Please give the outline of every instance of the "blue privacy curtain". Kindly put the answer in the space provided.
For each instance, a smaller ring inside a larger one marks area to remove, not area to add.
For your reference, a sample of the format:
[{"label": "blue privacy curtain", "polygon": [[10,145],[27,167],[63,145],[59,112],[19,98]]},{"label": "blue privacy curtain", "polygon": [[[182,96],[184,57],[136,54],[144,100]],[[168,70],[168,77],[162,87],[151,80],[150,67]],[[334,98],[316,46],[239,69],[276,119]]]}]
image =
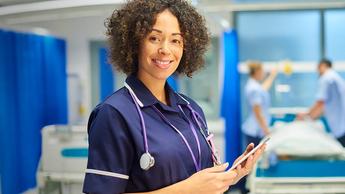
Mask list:
[{"label": "blue privacy curtain", "polygon": [[44,84],[44,99],[45,103],[44,114],[44,121],[45,125],[52,124],[67,124],[68,117],[67,96],[67,86],[66,57],[66,43],[64,40],[53,37],[41,37],[40,38],[43,43],[43,49],[42,53],[43,61],[44,67],[43,65],[44,72],[43,76]]},{"label": "blue privacy curtain", "polygon": [[174,91],[179,92],[179,86],[178,79],[178,75],[179,74],[176,73],[172,74],[172,75],[168,77],[167,81],[170,86]]},{"label": "blue privacy curtain", "polygon": [[240,79],[238,69],[238,41],[237,34],[235,30],[224,32],[223,37],[223,45],[224,59],[223,76],[224,78],[222,95],[221,110],[221,115],[225,120],[226,130],[225,128],[226,149],[225,147],[226,155],[226,161],[230,162],[230,164],[238,157],[241,151],[241,132],[241,124],[240,101]]},{"label": "blue privacy curtain", "polygon": [[0,30],[0,119],[0,167],[2,194],[17,194],[36,186],[36,173],[41,151],[41,128],[46,125],[51,124],[67,124],[67,101],[66,70],[65,42],[55,38]]},{"label": "blue privacy curtain", "polygon": [[111,64],[109,64],[107,59],[108,55],[108,53],[106,48],[101,48],[99,51],[99,57],[100,83],[100,99],[102,102],[105,98],[113,93],[115,88],[114,83],[115,78],[115,74],[112,70]]}]

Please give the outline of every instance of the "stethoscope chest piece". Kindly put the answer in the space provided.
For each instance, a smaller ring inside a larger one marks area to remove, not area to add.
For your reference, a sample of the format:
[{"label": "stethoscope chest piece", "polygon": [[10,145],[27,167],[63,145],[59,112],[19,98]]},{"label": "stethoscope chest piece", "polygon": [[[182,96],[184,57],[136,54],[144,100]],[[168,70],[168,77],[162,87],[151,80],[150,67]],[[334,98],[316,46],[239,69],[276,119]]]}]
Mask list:
[{"label": "stethoscope chest piece", "polygon": [[148,170],[152,167],[154,166],[155,160],[150,154],[151,153],[147,153],[147,152],[143,154],[142,155],[140,159],[140,167],[144,170]]}]

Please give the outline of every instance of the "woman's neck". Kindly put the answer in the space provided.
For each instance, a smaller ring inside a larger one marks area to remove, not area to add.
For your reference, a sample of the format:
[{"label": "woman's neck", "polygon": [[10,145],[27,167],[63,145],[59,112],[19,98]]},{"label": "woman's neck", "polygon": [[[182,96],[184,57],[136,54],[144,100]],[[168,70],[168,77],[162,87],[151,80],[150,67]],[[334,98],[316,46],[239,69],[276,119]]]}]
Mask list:
[{"label": "woman's neck", "polygon": [[252,79],[258,82],[260,82],[261,81],[258,76],[251,76]]},{"label": "woman's neck", "polygon": [[166,80],[155,79],[151,76],[146,74],[140,73],[138,73],[137,76],[140,81],[144,83],[144,84],[157,99],[161,102],[167,105],[168,105],[168,101],[165,90],[165,86]]}]

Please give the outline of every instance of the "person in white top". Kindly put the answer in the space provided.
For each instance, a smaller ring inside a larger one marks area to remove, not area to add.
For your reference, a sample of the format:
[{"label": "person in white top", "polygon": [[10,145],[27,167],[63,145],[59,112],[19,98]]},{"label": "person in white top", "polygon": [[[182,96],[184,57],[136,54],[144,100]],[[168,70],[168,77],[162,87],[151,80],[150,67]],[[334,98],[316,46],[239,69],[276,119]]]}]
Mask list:
[{"label": "person in white top", "polygon": [[318,91],[316,97],[316,101],[307,113],[302,113],[298,115],[297,119],[303,119],[307,118],[316,119],[323,115],[326,119],[327,123],[330,128],[332,134],[345,148],[345,82],[339,74],[332,69],[332,61],[324,59],[319,62],[318,71],[320,76],[318,84]]}]

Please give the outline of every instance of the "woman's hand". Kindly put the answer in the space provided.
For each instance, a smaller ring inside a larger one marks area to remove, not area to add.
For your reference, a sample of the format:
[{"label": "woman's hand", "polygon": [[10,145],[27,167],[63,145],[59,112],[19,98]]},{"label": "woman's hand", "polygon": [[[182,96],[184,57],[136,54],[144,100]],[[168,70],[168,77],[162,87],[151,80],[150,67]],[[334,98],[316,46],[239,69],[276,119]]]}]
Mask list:
[{"label": "woman's hand", "polygon": [[[202,170],[194,174],[190,177],[182,181],[158,190],[144,193],[141,194],[174,194],[178,193],[185,194],[222,194],[229,189],[230,186],[235,184],[242,178],[248,174],[252,169],[255,163],[262,154],[265,149],[266,145],[265,144],[260,148],[252,155],[245,161],[240,164],[236,169],[229,171],[225,171],[228,167],[228,163],[213,167]],[[248,153],[254,148],[254,144],[252,143],[247,146],[246,151],[234,162],[236,163],[238,161]]]},{"label": "woman's hand", "polygon": [[271,133],[269,128],[268,127],[263,130],[264,136],[269,136]]},{"label": "woman's hand", "polygon": [[[263,153],[266,147],[266,144],[264,144],[252,155],[248,157],[248,159],[243,162],[234,170],[237,174],[237,176],[234,180],[234,183],[232,184],[236,184],[240,179],[249,174],[252,170],[255,164],[260,157]],[[253,143],[250,143],[247,147],[245,152],[239,157],[235,160],[234,164],[235,164],[255,147]]]},{"label": "woman's hand", "polygon": [[273,78],[274,80],[278,73],[278,67],[274,66],[275,67],[272,67],[270,74],[270,76],[274,77]]},{"label": "woman's hand", "polygon": [[184,191],[183,193],[194,194],[223,194],[224,192],[228,190],[229,186],[233,185],[234,181],[235,181],[237,176],[238,176],[236,171],[224,171],[228,168],[228,163],[226,163],[221,165],[205,169],[198,172],[194,174],[189,178],[181,182],[183,184],[179,185],[184,188],[185,193]]},{"label": "woman's hand", "polygon": [[308,113],[306,112],[304,113],[298,113],[296,116],[296,120],[303,121],[301,120],[306,120],[310,118]]},{"label": "woman's hand", "polygon": [[[224,171],[228,168],[228,163],[210,168],[205,169],[196,173],[189,178],[183,181],[181,185],[185,192],[183,193],[194,194],[219,194],[223,193],[228,190],[230,186],[236,184],[240,179],[249,174],[252,169],[254,165],[262,154],[266,147],[266,144],[264,144],[252,155],[248,157],[248,159],[241,163],[236,169],[229,171]],[[235,160],[234,165],[238,161],[248,153],[254,148],[254,144],[252,143],[247,146],[246,150],[240,157]]]}]

